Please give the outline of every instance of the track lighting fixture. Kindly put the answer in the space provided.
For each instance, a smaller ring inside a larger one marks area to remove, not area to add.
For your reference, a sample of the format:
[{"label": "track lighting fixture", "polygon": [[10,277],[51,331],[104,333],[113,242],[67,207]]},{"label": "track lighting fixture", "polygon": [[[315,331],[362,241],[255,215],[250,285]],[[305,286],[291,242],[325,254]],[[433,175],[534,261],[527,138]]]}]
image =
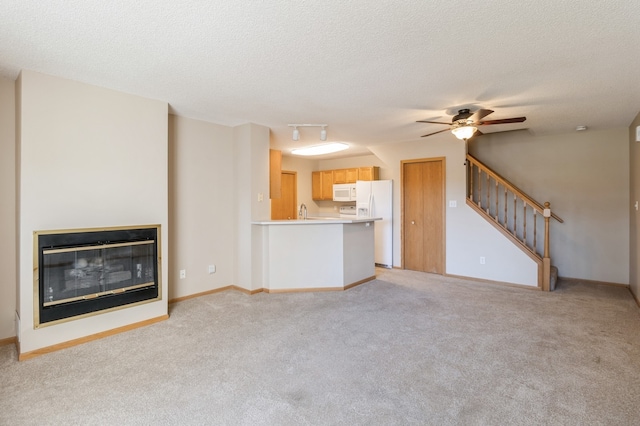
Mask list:
[{"label": "track lighting fixture", "polygon": [[293,133],[293,140],[297,142],[300,138],[300,133],[298,129],[298,127],[321,127],[322,129],[320,133],[320,140],[322,141],[326,141],[327,139],[327,134],[326,127],[329,125],[325,124],[288,124],[289,127],[293,127],[294,128]]}]

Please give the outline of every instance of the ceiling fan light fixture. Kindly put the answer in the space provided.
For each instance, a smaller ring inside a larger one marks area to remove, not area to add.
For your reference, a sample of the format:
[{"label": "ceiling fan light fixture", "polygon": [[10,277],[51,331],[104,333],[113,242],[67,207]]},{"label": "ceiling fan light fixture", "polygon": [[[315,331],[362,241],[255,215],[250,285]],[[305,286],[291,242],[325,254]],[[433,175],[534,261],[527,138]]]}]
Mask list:
[{"label": "ceiling fan light fixture", "polygon": [[307,156],[320,155],[332,153],[341,151],[346,149],[350,146],[344,143],[333,142],[327,144],[317,145],[304,148],[294,149],[291,152],[292,154],[297,155]]},{"label": "ceiling fan light fixture", "polygon": [[451,130],[454,135],[455,136],[459,139],[461,140],[465,140],[471,138],[477,129],[477,127],[473,126],[466,125],[458,127],[457,127]]}]

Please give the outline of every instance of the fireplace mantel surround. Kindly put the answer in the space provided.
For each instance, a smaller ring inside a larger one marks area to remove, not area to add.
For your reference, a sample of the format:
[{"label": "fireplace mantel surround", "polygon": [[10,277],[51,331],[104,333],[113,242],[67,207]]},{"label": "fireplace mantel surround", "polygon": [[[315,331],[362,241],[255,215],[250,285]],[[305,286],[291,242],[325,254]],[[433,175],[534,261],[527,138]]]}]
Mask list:
[{"label": "fireplace mantel surround", "polygon": [[34,232],[34,294],[38,295],[34,309],[34,327],[41,327],[124,308],[161,299],[161,281],[159,271],[161,256],[159,248],[160,225],[41,231]]},{"label": "fireplace mantel surround", "polygon": [[[168,157],[168,102],[149,99],[57,77],[24,70],[16,81],[16,154],[18,239],[17,244],[18,272],[16,328],[20,360],[95,338],[168,318],[168,286],[160,280],[168,276],[168,200],[169,188]],[[158,294],[143,302],[137,301],[122,309],[109,307],[98,314],[82,314],[72,320],[55,319],[45,323],[35,319],[40,299],[34,291],[34,249],[34,232],[41,230],[111,229],[116,227],[147,226],[142,224],[157,224],[159,256],[157,270],[152,272],[154,285],[148,285],[150,276],[143,260],[148,256],[133,249],[114,248],[113,257],[101,253],[102,248],[74,257],[74,263],[66,261],[64,251],[47,255],[67,263],[58,268],[57,298],[67,299],[65,303],[77,303],[68,296],[74,287],[78,296],[112,301],[120,294],[145,292],[157,283]],[[112,286],[121,283],[124,290]],[[135,282],[139,271],[141,282]],[[105,260],[111,263],[105,268]]]}]

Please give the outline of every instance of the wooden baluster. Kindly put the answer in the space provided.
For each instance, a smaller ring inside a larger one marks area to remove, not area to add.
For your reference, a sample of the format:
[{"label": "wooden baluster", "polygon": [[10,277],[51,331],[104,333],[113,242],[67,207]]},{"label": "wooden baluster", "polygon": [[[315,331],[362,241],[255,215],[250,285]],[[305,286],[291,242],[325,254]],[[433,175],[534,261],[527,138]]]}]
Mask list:
[{"label": "wooden baluster", "polygon": [[486,173],[487,178],[486,183],[487,187],[486,206],[486,212],[489,216],[490,214],[490,177],[488,173]]},{"label": "wooden baluster", "polygon": [[469,162],[469,166],[470,186],[470,190],[469,198],[473,203],[474,196],[473,198],[474,186],[474,182],[473,175],[474,177],[473,168],[474,167],[473,163]]},{"label": "wooden baluster", "polygon": [[523,238],[522,240],[525,245],[526,245],[526,235],[527,231],[526,224],[527,217],[526,212],[527,208],[527,204],[525,200],[523,200]]},{"label": "wooden baluster", "polygon": [[498,224],[499,222],[499,197],[499,184],[497,180],[496,179],[496,183],[495,210],[495,219]]},{"label": "wooden baluster", "polygon": [[507,228],[508,226],[508,191],[506,185],[504,188],[504,200],[505,198],[504,205],[504,227]]},{"label": "wooden baluster", "polygon": [[481,169],[482,168],[478,167],[478,203],[477,201],[478,207],[482,208],[481,207],[482,184],[481,173]]},{"label": "wooden baluster", "polygon": [[534,207],[533,212],[533,244],[534,252],[538,254],[537,247],[537,211]]},{"label": "wooden baluster", "polygon": [[515,237],[517,234],[517,197],[515,193],[514,194],[514,213],[513,220],[514,218],[513,225],[513,229],[512,233]]}]

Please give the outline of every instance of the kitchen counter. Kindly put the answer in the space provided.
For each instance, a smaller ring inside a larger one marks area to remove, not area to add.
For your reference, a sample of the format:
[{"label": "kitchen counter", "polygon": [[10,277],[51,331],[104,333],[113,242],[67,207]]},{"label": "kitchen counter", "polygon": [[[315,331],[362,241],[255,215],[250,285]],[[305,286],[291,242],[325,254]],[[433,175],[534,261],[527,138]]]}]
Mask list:
[{"label": "kitchen counter", "polygon": [[375,279],[374,246],[374,221],[380,218],[353,219],[345,218],[326,218],[310,217],[305,220],[279,220],[255,221],[251,224],[256,227],[262,267],[259,276],[254,276],[255,283],[268,292],[343,290],[368,281]]}]

